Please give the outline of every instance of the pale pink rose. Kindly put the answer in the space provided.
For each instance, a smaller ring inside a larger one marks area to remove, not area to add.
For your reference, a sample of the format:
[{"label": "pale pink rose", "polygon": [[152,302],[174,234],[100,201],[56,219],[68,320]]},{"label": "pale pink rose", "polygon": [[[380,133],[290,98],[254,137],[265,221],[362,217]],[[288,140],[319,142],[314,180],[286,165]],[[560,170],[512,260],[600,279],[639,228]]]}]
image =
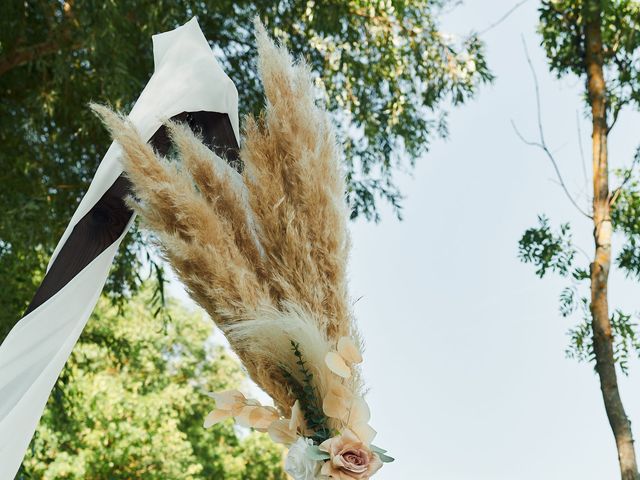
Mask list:
[{"label": "pale pink rose", "polygon": [[319,449],[330,454],[330,459],[325,462],[321,470],[321,474],[340,480],[367,480],[382,467],[382,462],[377,455],[368,448],[351,430],[346,430],[340,435],[327,440],[320,445]]}]

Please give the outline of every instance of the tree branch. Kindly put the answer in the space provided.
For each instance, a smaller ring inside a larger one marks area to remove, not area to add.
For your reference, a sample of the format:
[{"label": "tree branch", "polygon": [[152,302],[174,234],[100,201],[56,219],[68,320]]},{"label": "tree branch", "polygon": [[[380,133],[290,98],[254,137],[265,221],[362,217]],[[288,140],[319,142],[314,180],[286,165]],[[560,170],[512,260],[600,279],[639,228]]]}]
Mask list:
[{"label": "tree branch", "polygon": [[613,107],[613,111],[611,124],[607,127],[607,134],[610,133],[616,123],[617,120],[620,112],[626,103],[627,102],[621,102],[621,103]]},{"label": "tree branch", "polygon": [[498,19],[476,34],[479,36],[483,35],[498,26],[503,22],[513,13],[520,7],[530,0],[522,0],[517,3]]},{"label": "tree branch", "polygon": [[66,20],[56,28],[53,27],[53,23],[50,19],[55,17],[55,9],[45,16],[49,25],[48,40],[28,46],[20,46],[20,41],[16,42],[18,46],[0,58],[0,77],[15,68],[33,61],[43,56],[52,54],[58,52],[63,49],[63,46],[69,44],[66,50],[77,50],[83,45],[79,42],[72,43],[71,38],[71,23],[76,27],[79,26],[72,9],[73,1],[67,1],[62,4],[62,13]]},{"label": "tree branch", "polygon": [[589,184],[586,163],[582,141],[582,134],[581,130],[579,114],[576,109],[576,121],[578,140],[579,149],[584,180],[584,186],[586,195],[588,200],[589,200],[588,189],[589,191]]},{"label": "tree branch", "polygon": [[49,40],[28,47],[18,48],[0,58],[0,76],[17,67],[30,62],[40,57],[59,51],[60,47],[58,42],[54,40]]},{"label": "tree branch", "polygon": [[516,134],[526,145],[538,147],[544,152],[550,161],[555,171],[559,183],[567,197],[577,210],[583,215],[588,218],[593,218],[582,209],[570,193],[562,176],[557,162],[547,145],[544,135],[544,131],[542,121],[540,96],[538,79],[524,39],[522,36],[522,41],[526,58],[531,71],[534,83],[537,112],[537,120],[539,135],[539,141],[534,141],[528,140],[521,134],[513,120],[511,120],[511,124]]},{"label": "tree branch", "polygon": [[[613,55],[613,60],[616,65],[618,69],[618,77],[629,75],[630,70],[632,67],[629,62],[622,59],[615,55]],[[612,117],[611,124],[607,128],[607,134],[609,134],[615,125],[618,118],[619,114],[622,109],[629,101],[621,98],[619,103],[613,106],[612,113]]]},{"label": "tree branch", "polygon": [[620,186],[615,189],[610,201],[610,207],[613,207],[624,187],[628,183],[632,176],[634,167],[640,162],[640,147],[636,153],[630,167],[627,171]]}]

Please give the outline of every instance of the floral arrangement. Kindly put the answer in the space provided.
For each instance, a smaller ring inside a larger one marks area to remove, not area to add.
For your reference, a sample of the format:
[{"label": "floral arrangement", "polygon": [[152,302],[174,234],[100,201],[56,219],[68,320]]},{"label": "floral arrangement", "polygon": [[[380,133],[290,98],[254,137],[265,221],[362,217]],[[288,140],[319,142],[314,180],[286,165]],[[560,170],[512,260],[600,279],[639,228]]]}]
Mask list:
[{"label": "floral arrangement", "polygon": [[[344,480],[355,479],[367,479],[380,469],[384,462],[390,462],[394,459],[387,455],[385,450],[375,446],[371,442],[377,433],[369,426],[370,412],[368,406],[362,396],[354,396],[350,390],[339,382],[335,383],[321,402],[317,396],[312,374],[307,366],[299,345],[292,341],[291,345],[296,361],[297,368],[304,380],[298,392],[298,398],[291,408],[290,418],[283,418],[277,409],[269,406],[262,406],[257,400],[249,399],[236,390],[208,394],[216,401],[217,408],[206,417],[204,424],[205,429],[232,416],[240,425],[267,432],[275,442],[289,446],[289,451],[284,468],[295,480],[312,480],[325,477]],[[362,356],[353,341],[348,337],[341,337],[337,344],[337,351],[331,351],[326,354],[324,367],[340,378],[350,378],[351,366],[362,362]],[[331,425],[338,421],[341,430],[332,430]],[[291,385],[299,385],[293,379]]]},{"label": "floral arrangement", "polygon": [[370,478],[386,462],[394,460],[372,442],[377,432],[372,428],[359,367],[362,360],[362,342],[351,313],[347,291],[346,270],[349,244],[344,180],[340,168],[341,154],[328,113],[320,107],[309,68],[302,62],[295,62],[285,48],[275,45],[257,21],[258,66],[267,102],[260,118],[246,118],[240,157],[243,167],[240,174],[207,147],[184,124],[166,123],[177,152],[177,158],[161,158],[141,137],[129,120],[104,107],[93,106],[123,150],[122,164],[136,194],[128,202],[158,239],[162,251],[195,300],[209,313],[236,352],[251,378],[273,399],[275,407],[265,406],[235,390],[210,393],[216,408],[203,420],[206,428],[231,417],[239,424],[268,433],[274,441],[289,447],[284,469],[296,480],[328,478],[346,480]]}]

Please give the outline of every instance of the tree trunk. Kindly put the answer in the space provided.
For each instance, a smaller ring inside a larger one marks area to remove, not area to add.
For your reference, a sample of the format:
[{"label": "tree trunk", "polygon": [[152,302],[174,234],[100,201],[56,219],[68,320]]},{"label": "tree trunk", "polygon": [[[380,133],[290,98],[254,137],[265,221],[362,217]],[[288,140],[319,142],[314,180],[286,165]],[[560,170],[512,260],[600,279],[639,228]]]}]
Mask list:
[{"label": "tree trunk", "polygon": [[586,0],[585,5],[585,63],[587,75],[587,87],[592,116],[593,186],[593,214],[595,249],[595,257],[591,266],[591,306],[593,337],[593,345],[596,362],[596,371],[599,377],[602,395],[607,415],[616,443],[622,480],[640,480],[633,443],[631,427],[620,396],[615,365],[612,333],[608,307],[608,281],[611,259],[611,247],[612,227],[610,215],[610,202],[607,148],[607,110],[606,87],[603,69],[603,49],[601,31],[601,2],[597,0]]}]

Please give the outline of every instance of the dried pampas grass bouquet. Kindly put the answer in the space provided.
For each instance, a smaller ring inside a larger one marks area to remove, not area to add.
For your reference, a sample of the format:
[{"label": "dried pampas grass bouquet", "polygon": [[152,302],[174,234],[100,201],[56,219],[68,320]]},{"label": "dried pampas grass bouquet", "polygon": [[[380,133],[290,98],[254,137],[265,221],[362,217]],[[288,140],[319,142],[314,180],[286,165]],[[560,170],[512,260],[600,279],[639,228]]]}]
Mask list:
[{"label": "dried pampas grass bouquet", "polygon": [[146,226],[158,237],[163,252],[195,301],[209,313],[241,360],[252,379],[273,399],[276,407],[265,406],[235,390],[211,393],[216,408],[204,420],[205,428],[232,416],[239,424],[269,433],[273,440],[289,447],[284,469],[297,480],[332,478],[345,480],[370,478],[390,458],[383,449],[371,444],[376,432],[369,426],[370,412],[364,398],[359,365],[362,360],[360,338],[350,311],[346,277],[349,243],[344,181],[339,164],[341,154],[328,113],[316,104],[311,74],[305,62],[295,62],[285,48],[274,44],[260,23],[256,21],[259,73],[265,89],[266,105],[259,119],[247,118],[240,156],[245,168],[240,175],[202,143],[186,126],[168,121],[167,127],[178,153],[179,165],[161,158],[126,119],[104,107],[93,106],[123,150],[124,169],[133,186],[135,198],[129,201]]}]

